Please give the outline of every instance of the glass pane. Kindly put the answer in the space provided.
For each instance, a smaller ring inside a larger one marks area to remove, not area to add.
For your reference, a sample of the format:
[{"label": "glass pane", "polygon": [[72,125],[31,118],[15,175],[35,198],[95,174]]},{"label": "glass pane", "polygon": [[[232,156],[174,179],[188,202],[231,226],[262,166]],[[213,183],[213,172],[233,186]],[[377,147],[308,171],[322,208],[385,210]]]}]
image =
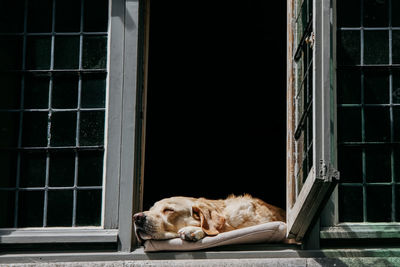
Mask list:
[{"label": "glass pane", "polygon": [[73,190],[58,190],[56,191],[48,191],[48,199],[47,222],[47,226],[53,227],[58,226],[72,226],[72,220],[73,198]]},{"label": "glass pane", "polygon": [[108,0],[85,0],[84,5],[85,3],[84,10],[84,32],[106,32],[108,27]]},{"label": "glass pane", "polygon": [[105,117],[104,111],[82,111],[80,121],[80,145],[84,146],[97,145],[102,145],[104,142],[104,115]]},{"label": "glass pane", "polygon": [[338,110],[338,135],[341,142],[354,142],[361,141],[361,110],[358,108],[342,108]]},{"label": "glass pane", "polygon": [[400,72],[396,71],[393,71],[392,78],[393,76],[393,84],[392,93],[393,103],[400,103]]},{"label": "glass pane", "polygon": [[0,60],[1,58],[0,70],[20,70],[22,65],[23,42],[22,38],[18,36],[0,36]]},{"label": "glass pane", "polygon": [[[16,180],[17,158],[17,152],[1,151],[0,154],[0,168],[2,173],[1,176],[0,183],[0,187],[12,187],[12,188],[16,186]],[[0,191],[0,196],[3,192],[5,191]]]},{"label": "glass pane", "polygon": [[308,9],[307,11],[308,4],[307,6],[308,1],[306,0],[302,1],[300,2],[302,2],[300,10],[299,18],[299,22],[301,22],[300,34],[301,36],[304,32],[308,23],[308,17],[309,19],[308,13]]},{"label": "glass pane", "polygon": [[74,186],[75,160],[75,153],[71,151],[67,152],[50,152],[49,173],[49,185],[52,187],[59,187]]},{"label": "glass pane", "polygon": [[388,17],[389,5],[388,0],[364,0],[364,26],[367,27],[381,27],[388,26],[389,24],[389,15]]},{"label": "glass pane", "polygon": [[364,31],[364,64],[385,64],[389,63],[389,33],[388,31],[382,31],[375,30],[371,31]]},{"label": "glass pane", "polygon": [[33,69],[31,70],[40,69],[49,69],[50,67],[51,44],[51,38],[49,37],[27,36],[26,60],[26,65],[27,69]]},{"label": "glass pane", "polygon": [[51,125],[51,146],[75,146],[76,142],[76,112],[56,112],[52,114]]},{"label": "glass pane", "polygon": [[77,194],[77,199],[76,222],[76,226],[100,226],[101,222],[101,212],[102,194],[102,190],[80,190]]},{"label": "glass pane", "polygon": [[371,72],[364,72],[364,102],[367,104],[385,104],[389,103],[389,73],[377,71]]},{"label": "glass pane", "polygon": [[339,222],[363,222],[363,194],[361,186],[339,186]]},{"label": "glass pane", "polygon": [[82,64],[84,69],[103,69],[106,67],[107,55],[107,38],[102,36],[84,36],[83,41],[83,62]]},{"label": "glass pane", "polygon": [[392,18],[392,26],[395,27],[399,27],[400,25],[400,16],[398,16],[400,9],[400,1],[392,1],[391,5],[392,5],[391,11],[392,13],[391,20]]},{"label": "glass pane", "polygon": [[21,165],[20,169],[21,173],[20,182],[20,187],[45,187],[46,169],[46,153],[42,152],[22,152],[21,155]]},{"label": "glass pane", "polygon": [[21,78],[19,74],[11,73],[0,73],[0,79],[2,82],[2,88],[0,91],[0,109],[12,109],[19,108],[20,104],[21,81]]},{"label": "glass pane", "polygon": [[393,107],[393,121],[394,135],[393,137],[394,141],[400,141],[400,107]]},{"label": "glass pane", "polygon": [[24,22],[24,1],[18,0],[13,1],[1,1],[0,4],[0,32],[6,33],[10,33],[23,32]]},{"label": "glass pane", "polygon": [[54,69],[77,69],[79,66],[79,36],[56,36],[55,39],[54,65]]},{"label": "glass pane", "polygon": [[78,76],[66,75],[60,76],[62,75],[55,75],[53,81],[52,104],[52,108],[77,108],[78,100]]},{"label": "glass pane", "polygon": [[399,64],[400,62],[400,31],[398,30],[393,30],[392,33],[392,60],[393,64]]},{"label": "glass pane", "polygon": [[52,22],[52,0],[41,0],[39,1],[28,1],[28,13],[27,28],[28,32],[41,32],[45,33],[47,32],[51,32]]},{"label": "glass pane", "polygon": [[344,0],[337,0],[337,9],[341,12],[338,12],[337,21],[339,27],[359,27],[360,25],[360,15],[361,7],[360,0],[350,0],[352,1]]},{"label": "glass pane", "polygon": [[339,65],[360,65],[360,31],[338,31],[338,38],[339,42],[338,47],[338,57],[337,57]]},{"label": "glass pane", "polygon": [[83,75],[82,80],[81,104],[81,107],[86,108],[105,108],[106,75],[102,74],[99,75],[91,74],[89,75]]},{"label": "glass pane", "polygon": [[79,154],[78,182],[78,186],[101,186],[103,179],[102,180],[103,174],[103,151],[80,151]]},{"label": "glass pane", "polygon": [[28,109],[32,108],[32,109],[36,108],[47,109],[48,105],[49,96],[48,98],[49,90],[49,77],[44,76],[32,75],[26,75],[25,81],[24,98],[24,108]]},{"label": "glass pane", "polygon": [[80,32],[80,20],[81,7],[80,0],[69,0],[67,1],[56,1],[56,9],[55,28],[56,32]]},{"label": "glass pane", "polygon": [[303,34],[307,25],[308,24],[303,24],[308,22],[304,21],[303,11],[302,7],[300,13],[301,14],[297,14],[296,23],[296,27],[295,31],[296,38],[295,42],[294,47],[298,47],[299,44]]},{"label": "glass pane", "polygon": [[[395,195],[396,193],[396,203],[399,203],[400,203],[400,185],[398,185],[394,188],[396,189]],[[396,209],[396,221],[399,222],[400,222],[400,208],[398,204],[397,204]]]},{"label": "glass pane", "polygon": [[392,221],[391,217],[392,189],[391,186],[367,186],[367,222],[388,222]]},{"label": "glass pane", "polygon": [[365,137],[366,141],[381,141],[390,142],[390,117],[389,108],[379,107],[366,107],[364,113],[365,111]]},{"label": "glass pane", "polygon": [[15,192],[13,191],[1,191],[0,196],[0,228],[10,228],[14,227],[14,220],[15,200]]},{"label": "glass pane", "polygon": [[8,112],[0,112],[0,119],[1,123],[0,130],[0,147],[17,147],[18,143],[19,125],[19,118],[20,114],[17,112],[10,113]]},{"label": "glass pane", "polygon": [[367,182],[391,182],[391,153],[390,149],[383,147],[368,147],[365,152],[366,156],[366,178]]},{"label": "glass pane", "polygon": [[394,168],[394,172],[395,182],[400,182],[400,149],[399,147],[395,147],[393,148],[394,160],[393,166]]},{"label": "glass pane", "polygon": [[18,227],[43,227],[43,213],[44,191],[20,191],[19,194],[18,217]]},{"label": "glass pane", "polygon": [[34,146],[32,147],[38,146],[43,147],[47,146],[47,136],[48,112],[24,112],[23,123],[22,145],[25,146]]},{"label": "glass pane", "polygon": [[344,71],[338,71],[337,77],[338,95],[338,104],[361,104],[361,75],[360,71],[354,71],[346,70]]},{"label": "glass pane", "polygon": [[362,149],[359,147],[341,147],[338,152],[339,153],[338,160],[338,169],[340,169],[340,177],[342,183],[362,183]]},{"label": "glass pane", "polygon": [[313,140],[313,113],[311,112],[309,112],[307,116],[306,127],[307,134],[306,132],[307,140],[307,149],[311,149],[308,147],[312,144]]}]

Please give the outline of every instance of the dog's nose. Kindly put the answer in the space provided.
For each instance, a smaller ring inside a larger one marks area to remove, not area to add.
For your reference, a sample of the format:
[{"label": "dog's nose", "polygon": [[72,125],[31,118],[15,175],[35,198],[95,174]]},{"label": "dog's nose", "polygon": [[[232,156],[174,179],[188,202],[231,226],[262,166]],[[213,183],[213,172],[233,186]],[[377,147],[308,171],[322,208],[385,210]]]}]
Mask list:
[{"label": "dog's nose", "polygon": [[137,226],[143,226],[146,219],[146,215],[142,212],[141,212],[134,214],[134,216],[133,217],[135,222]]}]

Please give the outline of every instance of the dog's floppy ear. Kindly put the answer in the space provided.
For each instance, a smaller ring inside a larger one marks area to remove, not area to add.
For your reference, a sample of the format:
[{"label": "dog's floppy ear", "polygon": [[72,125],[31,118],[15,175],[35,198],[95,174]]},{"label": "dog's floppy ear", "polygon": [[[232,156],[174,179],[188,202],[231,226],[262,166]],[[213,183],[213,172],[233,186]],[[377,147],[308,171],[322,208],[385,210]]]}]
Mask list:
[{"label": "dog's floppy ear", "polygon": [[200,218],[201,223],[201,227],[202,229],[207,235],[212,236],[219,234],[221,229],[224,227],[225,222],[225,218],[214,209],[211,206],[203,204],[192,206],[193,216],[196,217]]}]

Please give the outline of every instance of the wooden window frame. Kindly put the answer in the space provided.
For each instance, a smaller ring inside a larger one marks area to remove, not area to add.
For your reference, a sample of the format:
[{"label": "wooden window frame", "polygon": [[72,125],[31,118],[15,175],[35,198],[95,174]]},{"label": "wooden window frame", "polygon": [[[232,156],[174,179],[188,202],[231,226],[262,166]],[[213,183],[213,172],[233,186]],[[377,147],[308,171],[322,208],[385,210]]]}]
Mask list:
[{"label": "wooden window frame", "polygon": [[336,185],[339,175],[336,169],[335,148],[336,125],[335,106],[333,99],[335,92],[332,58],[332,4],[330,0],[313,1],[313,70],[313,144],[313,165],[300,192],[296,195],[295,183],[296,153],[294,136],[295,132],[295,118],[296,114],[295,105],[296,88],[295,73],[296,65],[294,61],[296,36],[295,23],[296,10],[295,1],[288,0],[288,45],[287,56],[288,60],[287,71],[287,84],[288,88],[287,101],[287,156],[287,211],[288,237],[301,241],[310,230],[328,200]]},{"label": "wooden window frame", "polygon": [[129,0],[109,0],[108,74],[106,111],[105,148],[104,181],[102,216],[102,227],[36,228],[14,228],[0,229],[0,244],[77,243],[113,243],[118,244],[118,250],[125,252],[131,251],[135,246],[132,217],[135,212],[140,210],[142,205],[141,196],[143,184],[142,180],[144,132],[145,77],[146,38],[144,29],[147,21],[145,13],[149,1]]}]

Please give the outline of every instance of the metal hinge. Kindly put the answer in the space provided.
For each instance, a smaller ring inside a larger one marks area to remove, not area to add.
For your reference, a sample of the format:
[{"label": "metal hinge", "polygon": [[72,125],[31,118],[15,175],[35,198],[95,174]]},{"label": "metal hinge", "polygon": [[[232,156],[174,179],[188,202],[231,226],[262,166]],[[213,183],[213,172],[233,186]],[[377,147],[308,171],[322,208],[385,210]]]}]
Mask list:
[{"label": "metal hinge", "polygon": [[339,181],[340,177],[340,172],[336,169],[333,166],[330,162],[326,162],[325,160],[320,160],[319,173],[319,179],[321,179],[327,182],[338,181]]}]

